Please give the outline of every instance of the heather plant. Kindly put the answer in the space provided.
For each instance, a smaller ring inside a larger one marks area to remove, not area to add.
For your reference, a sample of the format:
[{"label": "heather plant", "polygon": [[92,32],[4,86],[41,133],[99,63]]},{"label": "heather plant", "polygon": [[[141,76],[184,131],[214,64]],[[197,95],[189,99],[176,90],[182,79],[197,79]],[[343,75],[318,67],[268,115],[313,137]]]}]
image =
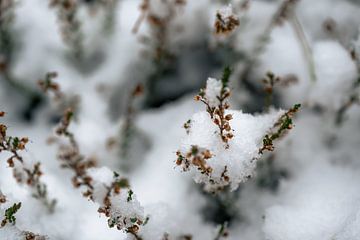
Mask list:
[{"label": "heather plant", "polygon": [[[32,196],[40,201],[47,209],[51,213],[53,212],[56,204],[56,200],[49,198],[47,190],[47,185],[40,180],[40,178],[43,174],[40,162],[34,163],[27,159],[24,159],[19,152],[25,150],[26,145],[29,140],[26,136],[21,138],[17,137],[8,136],[7,131],[8,127],[4,124],[0,124],[0,153],[6,152],[10,153],[10,157],[8,157],[7,162],[8,166],[13,169],[13,175],[16,180],[19,184],[24,184],[28,186],[32,192]],[[0,117],[2,117],[6,114],[4,112],[0,112]],[[12,218],[8,220],[11,222]]]},{"label": "heather plant", "polygon": [[64,42],[68,45],[72,52],[75,58],[82,59],[84,54],[83,37],[84,39],[83,33],[81,29],[81,23],[79,19],[77,14],[79,7],[78,1],[70,0],[54,0],[50,2],[50,6],[56,10],[58,16],[60,28],[61,35]]},{"label": "heather plant", "polygon": [[[230,89],[228,85],[231,72],[230,68],[225,68],[221,80],[209,78],[205,89],[202,89],[195,99],[204,103],[206,107],[206,112],[200,112],[195,114],[185,125],[187,136],[183,139],[181,149],[176,153],[177,157],[176,164],[184,171],[190,171],[197,183],[203,183],[205,191],[216,192],[229,185],[232,191],[236,190],[241,182],[247,181],[254,173],[256,163],[264,151],[274,151],[274,146],[273,141],[283,136],[287,131],[293,127],[292,118],[295,113],[299,110],[301,104],[297,104],[286,112],[282,110],[277,111],[273,110],[266,114],[257,116],[253,116],[245,114],[240,111],[231,110],[228,101],[230,94]],[[251,129],[250,135],[246,135],[245,129]],[[262,147],[260,144],[262,138]]]},{"label": "heather plant", "polygon": [[301,45],[304,57],[306,59],[308,72],[311,79],[314,81],[316,80],[316,75],[312,50],[310,47],[302,26],[296,15],[295,8],[299,1],[297,0],[287,0],[281,2],[272,17],[268,24],[263,31],[258,37],[255,42],[254,46],[249,56],[245,57],[244,59],[242,68],[239,74],[239,79],[246,82],[248,85],[248,79],[251,75],[253,70],[258,64],[259,58],[265,50],[269,42],[272,33],[276,27],[281,27],[286,22],[290,23],[295,33],[297,39]]},{"label": "heather plant", "polygon": [[0,7],[0,240],[100,240],[236,240],[240,239],[267,240],[329,239],[346,240],[359,239],[360,192],[357,184],[360,180],[359,143],[359,21],[360,4],[352,0],[292,0],[260,1],[238,0],[55,0],[49,1],[27,0],[2,0]]},{"label": "heather plant", "polygon": [[136,127],[134,124],[134,122],[136,118],[136,111],[135,100],[142,95],[144,90],[142,85],[138,83],[128,97],[128,101],[127,106],[124,123],[123,124],[121,128],[120,152],[121,156],[125,159],[129,156],[129,151],[131,151],[132,147],[133,138],[136,137]]},{"label": "heather plant", "polygon": [[[64,113],[59,124],[54,131],[59,138],[66,138],[67,143],[58,142],[59,145],[57,157],[61,163],[61,167],[71,170],[74,174],[71,180],[74,187],[83,189],[83,196],[99,204],[98,212],[105,215],[108,219],[108,226],[111,228],[115,227],[119,230],[122,230],[132,235],[137,239],[141,239],[137,234],[141,225],[144,223],[145,219],[143,212],[143,208],[137,200],[135,195],[131,189],[127,178],[121,178],[119,174],[111,171],[105,167],[101,168],[96,167],[97,164],[96,159],[84,156],[80,151],[79,145],[74,134],[68,129],[73,120],[74,114],[72,109],[68,108]],[[53,82],[47,83],[51,86],[59,86]],[[58,139],[52,139],[51,142],[56,142]],[[58,91],[58,87],[54,88]],[[44,84],[40,84],[42,87]]]},{"label": "heather plant", "polygon": [[149,36],[145,35],[141,36],[141,41],[145,47],[143,54],[148,57],[149,60],[154,69],[151,74],[147,77],[145,84],[147,89],[147,104],[151,104],[156,93],[156,87],[157,83],[164,74],[171,71],[176,61],[176,53],[172,49],[173,45],[174,45],[171,34],[181,27],[176,27],[176,17],[179,13],[186,3],[186,0],[170,0],[160,1],[156,6],[156,1],[148,0],[143,0],[140,6],[141,14],[137,20],[132,30],[134,34],[137,34],[143,22],[146,20],[147,25],[150,27]]}]

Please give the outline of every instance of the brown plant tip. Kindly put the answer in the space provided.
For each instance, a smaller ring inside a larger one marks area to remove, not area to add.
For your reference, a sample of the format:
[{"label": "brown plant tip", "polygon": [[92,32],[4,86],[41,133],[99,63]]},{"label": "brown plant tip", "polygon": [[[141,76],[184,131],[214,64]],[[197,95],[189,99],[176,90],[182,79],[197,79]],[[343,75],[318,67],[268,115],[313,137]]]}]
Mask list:
[{"label": "brown plant tip", "polygon": [[262,80],[263,85],[264,83],[264,88],[263,88],[266,95],[265,100],[265,105],[268,109],[272,103],[273,99],[273,95],[274,89],[276,85],[279,85],[283,87],[289,87],[289,86],[298,82],[298,80],[297,76],[293,74],[289,74],[282,77],[278,76],[276,76],[273,72],[269,71]]},{"label": "brown plant tip", "polygon": [[191,133],[190,132],[191,126],[191,120],[189,119],[188,121],[183,124],[183,126],[187,134]]},{"label": "brown plant tip", "polygon": [[232,114],[226,114],[226,110],[230,107],[228,100],[231,94],[230,89],[228,86],[229,79],[232,71],[228,67],[224,69],[223,74],[221,81],[221,89],[219,93],[216,97],[218,101],[218,103],[216,106],[212,105],[205,93],[207,88],[201,89],[199,94],[195,98],[196,101],[200,101],[206,105],[206,111],[209,113],[210,117],[214,124],[218,126],[219,132],[220,137],[225,144],[225,149],[229,148],[229,142],[233,137],[232,131],[233,131],[231,127],[230,122],[233,118]]},{"label": "brown plant tip", "polygon": [[77,143],[74,138],[73,134],[68,130],[70,124],[73,118],[74,114],[72,108],[67,108],[69,109],[66,109],[60,122],[58,126],[55,130],[56,134],[59,136],[64,136],[68,138],[73,146],[76,148],[77,148]]},{"label": "brown plant tip", "polygon": [[1,193],[1,190],[0,193],[0,204],[2,204],[6,202],[7,200],[6,201],[6,196]]},{"label": "brown plant tip", "polygon": [[137,97],[143,94],[144,92],[144,86],[141,84],[140,84],[136,85],[136,86],[132,92],[132,96],[135,97]]},{"label": "brown plant tip", "polygon": [[45,79],[40,79],[38,82],[38,84],[40,88],[44,93],[48,93],[52,92],[54,95],[56,99],[58,99],[62,98],[63,94],[60,89],[60,87],[58,83],[54,82],[54,79],[58,76],[57,72],[49,72],[45,75]]},{"label": "brown plant tip", "polygon": [[0,117],[4,117],[6,113],[4,111],[0,111]]},{"label": "brown plant tip", "polygon": [[37,234],[31,233],[33,232],[25,231],[27,232],[23,232],[23,234],[25,238],[25,240],[45,240],[48,239],[44,236],[42,236]]},{"label": "brown plant tip", "polygon": [[229,5],[226,9],[218,11],[216,15],[216,19],[214,25],[215,30],[215,34],[220,35],[227,35],[233,32],[240,24],[240,22],[237,16],[232,13],[231,5],[230,7]]},{"label": "brown plant tip", "polygon": [[230,177],[227,175],[228,171],[228,169],[226,165],[221,175],[221,178],[225,180],[227,182],[231,181],[230,180]]},{"label": "brown plant tip", "polygon": [[209,175],[213,170],[211,167],[206,164],[206,160],[210,159],[213,155],[212,154],[209,150],[200,148],[199,147],[194,145],[191,148],[187,153],[183,154],[179,151],[176,152],[177,158],[176,163],[178,166],[182,166],[183,171],[187,171],[189,170],[191,165],[196,166],[199,171],[204,174]]}]

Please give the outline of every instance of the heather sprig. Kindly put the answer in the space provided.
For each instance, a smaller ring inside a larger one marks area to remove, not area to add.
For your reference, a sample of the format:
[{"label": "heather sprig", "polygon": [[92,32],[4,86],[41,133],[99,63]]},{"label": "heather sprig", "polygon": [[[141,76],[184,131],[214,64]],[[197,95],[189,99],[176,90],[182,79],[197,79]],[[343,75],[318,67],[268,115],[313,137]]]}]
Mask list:
[{"label": "heather sprig", "polygon": [[298,112],[301,106],[301,104],[296,104],[291,108],[287,111],[287,112],[283,114],[275,124],[273,128],[274,128],[274,130],[268,134],[265,135],[263,139],[263,146],[259,149],[259,153],[262,154],[266,151],[273,151],[275,148],[273,142],[275,140],[280,138],[286,134],[287,132],[293,128],[293,119],[294,115]]},{"label": "heather sprig", "polygon": [[[13,169],[13,175],[16,180],[20,185],[24,183],[29,186],[32,192],[32,196],[40,201],[48,210],[51,214],[53,212],[56,204],[56,200],[49,198],[47,190],[47,185],[41,181],[41,177],[43,173],[41,169],[41,164],[38,162],[29,167],[25,162],[26,161],[19,152],[25,150],[25,147],[28,142],[29,141],[27,137],[21,137],[23,138],[8,136],[7,133],[7,126],[3,124],[0,124],[0,152],[8,152],[12,154],[7,160],[8,166]],[[4,112],[0,112],[0,117],[2,117],[6,114]]]},{"label": "heather sprig", "polygon": [[16,223],[16,219],[15,215],[17,212],[21,207],[21,202],[17,203],[15,203],[10,207],[5,210],[5,213],[4,218],[1,222],[1,227],[3,227],[7,224],[9,223],[14,225]]},{"label": "heather sprig", "polygon": [[230,106],[228,102],[228,98],[230,97],[230,89],[228,86],[229,79],[231,75],[231,70],[229,67],[225,67],[221,80],[217,80],[212,78],[209,78],[205,89],[201,89],[199,94],[193,98],[197,101],[201,101],[206,105],[206,109],[215,125],[217,125],[219,130],[219,134],[222,140],[225,144],[225,148],[229,147],[228,143],[233,137],[232,129],[230,125],[230,120],[232,119],[232,115],[225,112]]},{"label": "heather sprig", "polygon": [[78,7],[79,2],[75,0],[51,0],[50,7],[54,8],[57,12],[60,28],[60,30],[63,40],[69,47],[73,53],[74,56],[78,59],[82,59],[84,54],[83,37],[84,39],[83,33],[81,27],[81,23],[78,17],[78,11],[79,5]]},{"label": "heather sprig", "polygon": [[[69,128],[73,120],[74,113],[72,109],[68,108],[64,113],[55,131],[57,138],[53,139],[53,142],[59,142],[58,157],[62,167],[70,170],[75,174],[72,178],[72,182],[75,188],[83,187],[83,196],[99,204],[98,212],[104,214],[108,219],[108,224],[110,228],[116,226],[118,230],[122,230],[132,235],[137,239],[141,239],[137,233],[144,220],[144,219],[141,213],[142,208],[131,190],[128,182],[126,178],[120,178],[119,174],[115,172],[113,174],[113,181],[109,183],[104,183],[99,181],[92,176],[90,172],[103,171],[103,170],[96,167],[97,162],[95,158],[87,157],[83,154],[80,151],[79,145],[73,133]],[[119,206],[117,204],[128,204],[128,208],[133,208],[133,213],[126,212],[124,213],[121,208],[117,209]],[[124,189],[128,189],[128,193],[131,193],[123,200],[123,193]],[[67,143],[60,143],[58,140],[63,137],[67,139]],[[99,192],[103,193],[105,189],[105,194],[99,196]],[[138,94],[139,89],[132,94]],[[109,171],[107,168],[105,171]],[[118,203],[113,203],[115,201]]]}]

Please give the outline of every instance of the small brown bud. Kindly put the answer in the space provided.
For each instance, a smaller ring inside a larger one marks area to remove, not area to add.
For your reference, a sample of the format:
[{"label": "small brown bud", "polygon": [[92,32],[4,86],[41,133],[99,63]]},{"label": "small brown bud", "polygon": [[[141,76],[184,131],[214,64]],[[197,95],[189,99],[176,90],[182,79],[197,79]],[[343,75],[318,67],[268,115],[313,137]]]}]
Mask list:
[{"label": "small brown bud", "polygon": [[176,165],[181,165],[182,163],[182,158],[178,157],[180,158],[177,158],[176,163]]},{"label": "small brown bud", "polygon": [[230,97],[230,91],[226,91],[223,96],[223,98],[227,98]]},{"label": "small brown bud", "polygon": [[7,161],[7,162],[10,168],[11,166],[11,168],[14,167],[14,162],[13,158],[9,158]]},{"label": "small brown bud", "polygon": [[227,131],[230,131],[231,129],[230,125],[227,123],[224,125],[224,129]]},{"label": "small brown bud", "polygon": [[201,99],[202,98],[198,95],[197,94],[194,98],[195,101],[200,101]]},{"label": "small brown bud", "polygon": [[233,119],[232,114],[227,114],[225,117],[225,119],[229,121],[229,120]]},{"label": "small brown bud", "polygon": [[203,153],[204,158],[207,159],[211,158],[212,156],[211,152],[209,150],[205,150]]},{"label": "small brown bud", "polygon": [[132,94],[134,97],[137,96],[139,96],[143,94],[144,90],[144,88],[142,84],[138,84],[133,91]]},{"label": "small brown bud", "polygon": [[233,134],[231,133],[229,133],[225,136],[229,139],[232,139],[233,138]]}]

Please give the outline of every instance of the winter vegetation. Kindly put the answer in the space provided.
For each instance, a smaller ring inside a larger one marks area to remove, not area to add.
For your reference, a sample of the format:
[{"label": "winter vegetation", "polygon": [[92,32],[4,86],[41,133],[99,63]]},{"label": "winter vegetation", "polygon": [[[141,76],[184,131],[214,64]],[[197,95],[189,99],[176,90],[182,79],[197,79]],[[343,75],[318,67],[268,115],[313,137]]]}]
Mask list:
[{"label": "winter vegetation", "polygon": [[0,240],[256,240],[360,240],[360,158],[360,2],[354,0],[40,0],[0,0]]}]

